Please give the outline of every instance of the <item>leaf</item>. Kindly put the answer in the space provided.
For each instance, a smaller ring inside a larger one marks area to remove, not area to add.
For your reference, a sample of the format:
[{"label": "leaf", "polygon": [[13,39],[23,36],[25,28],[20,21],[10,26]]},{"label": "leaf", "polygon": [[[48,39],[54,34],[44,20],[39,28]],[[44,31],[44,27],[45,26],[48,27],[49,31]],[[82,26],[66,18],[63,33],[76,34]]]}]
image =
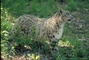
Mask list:
[{"label": "leaf", "polygon": [[38,60],[40,57],[41,56],[36,56],[36,59]]}]

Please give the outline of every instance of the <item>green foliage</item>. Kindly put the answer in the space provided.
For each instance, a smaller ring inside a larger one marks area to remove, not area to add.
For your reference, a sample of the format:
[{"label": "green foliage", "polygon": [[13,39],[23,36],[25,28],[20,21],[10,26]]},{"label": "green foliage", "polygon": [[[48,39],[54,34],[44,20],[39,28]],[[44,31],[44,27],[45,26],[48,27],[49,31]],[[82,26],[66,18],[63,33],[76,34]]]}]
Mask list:
[{"label": "green foliage", "polygon": [[30,3],[30,13],[34,13],[32,14],[37,15],[40,17],[46,17],[53,14],[53,11],[54,13],[57,9],[55,5],[54,0],[47,0],[49,1],[41,0],[37,1],[39,0],[32,0]]},{"label": "green foliage", "polygon": [[1,43],[1,55],[2,53],[5,57],[7,54],[7,48],[8,50],[7,46],[6,42],[8,42],[6,40],[2,40]]},{"label": "green foliage", "polygon": [[2,7],[1,8],[1,21],[2,23],[1,24],[2,28],[1,26],[2,31],[5,30],[10,31],[13,25],[13,24],[15,21],[14,22],[15,19],[15,18],[11,16],[11,14],[7,11],[9,10]]},{"label": "green foliage", "polygon": [[70,0],[70,2],[68,2],[67,7],[63,9],[66,9],[70,11],[76,11],[77,7],[76,9],[77,6],[75,1],[74,0]]},{"label": "green foliage", "polygon": [[40,56],[35,56],[33,53],[30,57],[33,59],[31,60],[39,60]]},{"label": "green foliage", "polygon": [[23,14],[27,12],[26,9],[27,4],[28,0],[6,0],[2,2],[2,7],[7,8],[10,13],[15,14],[15,16],[18,16]]},{"label": "green foliage", "polygon": [[[2,0],[1,3],[1,51],[2,55],[6,56],[8,54],[7,51],[8,47],[7,47],[8,34],[11,30],[16,20],[16,17],[18,17],[23,14],[30,14],[37,15],[39,17],[48,17],[54,14],[54,12],[56,12],[58,10],[56,6],[57,3],[55,3],[60,1],[58,0]],[[89,41],[87,40],[86,42],[82,41],[79,40],[78,35],[72,33],[72,31],[71,30],[73,29],[66,29],[69,28],[68,27],[67,23],[66,26],[67,28],[63,29],[66,31],[64,31],[64,35],[60,41],[59,42],[59,50],[60,54],[61,55],[57,56],[56,55],[56,60],[88,60],[89,58],[89,46],[88,48],[89,44]],[[15,39],[13,41],[14,43],[15,41],[18,46],[19,44],[23,46],[28,45],[30,45],[32,48],[34,52],[38,52],[42,53],[47,52],[45,53],[49,54],[49,49],[48,51],[49,46],[46,42],[42,41],[41,42],[35,41],[31,38],[27,39],[25,34],[24,38],[23,36],[24,39],[21,39],[19,35],[19,33],[18,31],[18,35],[17,35],[11,38]],[[85,11],[85,9],[88,9],[89,11],[89,0],[63,0],[64,2],[66,1],[66,7],[61,7],[63,8],[70,11],[77,11],[79,9],[80,12]],[[32,54],[30,57],[34,60],[36,60],[40,58],[40,56],[35,56],[35,54]],[[34,27],[32,27],[32,35],[34,35],[35,31],[34,32]],[[88,20],[89,16],[88,16],[84,19],[88,21],[86,22],[89,22]],[[11,49],[14,50],[14,46],[12,44]],[[89,37],[89,33],[88,31],[86,38]],[[12,50],[13,54],[16,54],[13,52]],[[53,57],[54,59],[55,57],[55,56]],[[40,48],[41,46],[41,50]]]},{"label": "green foliage", "polygon": [[[80,59],[88,60],[88,56],[89,54],[87,52],[88,47],[87,49],[86,46],[83,41],[80,41],[78,37],[75,35],[71,35],[74,36],[72,39],[69,37],[65,37],[65,35],[62,39],[62,40],[59,41],[59,46],[60,56],[56,58],[58,59],[56,60],[60,59],[59,60],[63,59],[64,60],[73,60],[71,59],[77,60],[75,59],[82,60]],[[89,45],[88,43],[87,47]]]},{"label": "green foliage", "polygon": [[16,1],[12,0],[7,0],[2,2],[2,7],[8,8],[8,11],[16,16],[19,16],[23,14],[28,14],[28,13],[32,14],[37,15],[40,17],[47,17],[48,15],[52,15],[54,11],[55,12],[57,10],[56,6],[54,2],[56,1],[54,0],[47,0],[49,1],[41,0],[33,0],[29,2],[28,0],[14,0]]}]

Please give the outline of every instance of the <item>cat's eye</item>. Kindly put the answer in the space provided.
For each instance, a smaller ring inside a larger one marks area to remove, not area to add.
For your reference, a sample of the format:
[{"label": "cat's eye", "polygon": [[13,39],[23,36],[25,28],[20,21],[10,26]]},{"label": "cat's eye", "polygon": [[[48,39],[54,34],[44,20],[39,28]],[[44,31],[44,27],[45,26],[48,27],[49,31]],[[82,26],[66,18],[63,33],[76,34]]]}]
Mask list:
[{"label": "cat's eye", "polygon": [[68,15],[70,14],[68,13],[67,13]]}]

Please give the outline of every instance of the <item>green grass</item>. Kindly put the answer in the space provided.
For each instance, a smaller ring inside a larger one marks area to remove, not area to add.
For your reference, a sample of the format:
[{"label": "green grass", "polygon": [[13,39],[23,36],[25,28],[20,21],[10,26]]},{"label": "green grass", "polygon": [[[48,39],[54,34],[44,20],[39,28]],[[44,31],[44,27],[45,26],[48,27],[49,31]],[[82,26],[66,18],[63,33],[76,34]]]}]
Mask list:
[{"label": "green grass", "polygon": [[[73,38],[71,39],[67,37],[64,37],[62,41],[61,39],[59,42],[59,51],[62,57],[65,58],[67,59],[65,60],[69,59],[68,60],[74,59],[72,60],[80,60],[85,59],[83,60],[88,60],[89,56],[88,50],[89,50],[88,44],[89,45],[88,43],[87,48],[84,42],[79,40],[78,37],[74,37],[74,40]],[[73,35],[72,34],[72,36],[73,36]]]},{"label": "green grass", "polygon": [[[52,15],[58,10],[56,6],[56,2],[58,2],[58,0],[54,1],[56,0],[47,0],[49,1],[41,0],[30,0],[32,1],[24,0],[14,0],[16,1],[10,0],[5,0],[7,1],[2,1],[1,4],[1,52],[2,56],[5,56],[5,58],[8,53],[7,50],[8,48],[6,43],[8,42],[7,40],[8,34],[11,30],[11,29],[16,21],[16,20],[20,15],[25,14],[30,14],[40,17],[47,17],[47,18]],[[89,32],[83,34],[75,33],[77,34],[73,33],[74,30],[69,27],[71,25],[66,24],[65,29],[64,27],[64,32],[63,36],[59,41],[59,50],[60,54],[59,56],[55,56],[55,54],[53,58],[56,58],[56,60],[88,60],[89,58]],[[82,14],[86,14],[83,17],[81,16],[78,17],[81,18],[83,21],[84,19],[87,25],[85,29],[88,29],[89,25],[89,24],[87,24],[89,21],[88,22],[89,16],[87,13],[85,13],[86,11],[84,10],[88,10],[89,12],[89,6],[88,2],[89,2],[88,0],[82,2],[82,0],[76,1],[78,0],[67,0],[66,6],[62,8],[73,12],[77,11],[82,13]],[[27,39],[24,38],[24,40],[18,39],[20,40],[15,42],[19,42],[16,44],[21,44],[25,46],[30,45],[32,48],[34,53],[32,54],[28,54],[30,58],[31,57],[34,60],[40,59],[38,58],[42,56],[38,54],[39,55],[35,54],[35,52],[39,52],[41,54],[45,54],[43,53],[50,55],[49,53],[50,51],[48,49],[49,47],[44,41],[40,42],[35,42],[31,40],[31,38],[27,40]],[[80,37],[84,37],[85,41],[81,41],[80,38]],[[12,44],[11,48],[13,49],[14,47]],[[18,36],[16,37],[14,38],[16,39],[18,37],[20,37]],[[14,55],[14,53],[16,52],[12,51]],[[40,48],[41,45],[41,50]],[[40,49],[37,49],[38,48]]]}]

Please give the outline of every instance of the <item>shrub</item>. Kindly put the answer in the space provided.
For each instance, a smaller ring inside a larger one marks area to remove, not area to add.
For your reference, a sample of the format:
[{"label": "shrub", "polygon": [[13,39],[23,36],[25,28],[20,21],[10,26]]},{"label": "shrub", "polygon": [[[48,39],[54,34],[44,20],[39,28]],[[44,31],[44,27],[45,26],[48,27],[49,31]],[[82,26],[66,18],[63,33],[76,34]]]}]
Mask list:
[{"label": "shrub", "polygon": [[53,14],[53,12],[55,12],[57,10],[56,5],[54,2],[56,1],[52,0],[47,0],[49,1],[41,0],[43,1],[39,0],[41,1],[36,0],[32,0],[30,3],[30,11],[28,12],[35,14],[33,15],[38,15],[40,17],[46,17]]},{"label": "shrub", "polygon": [[75,1],[73,0],[72,0],[69,2],[68,3],[65,9],[70,10],[68,11],[73,11],[77,10],[77,6],[76,8],[77,5]]}]

